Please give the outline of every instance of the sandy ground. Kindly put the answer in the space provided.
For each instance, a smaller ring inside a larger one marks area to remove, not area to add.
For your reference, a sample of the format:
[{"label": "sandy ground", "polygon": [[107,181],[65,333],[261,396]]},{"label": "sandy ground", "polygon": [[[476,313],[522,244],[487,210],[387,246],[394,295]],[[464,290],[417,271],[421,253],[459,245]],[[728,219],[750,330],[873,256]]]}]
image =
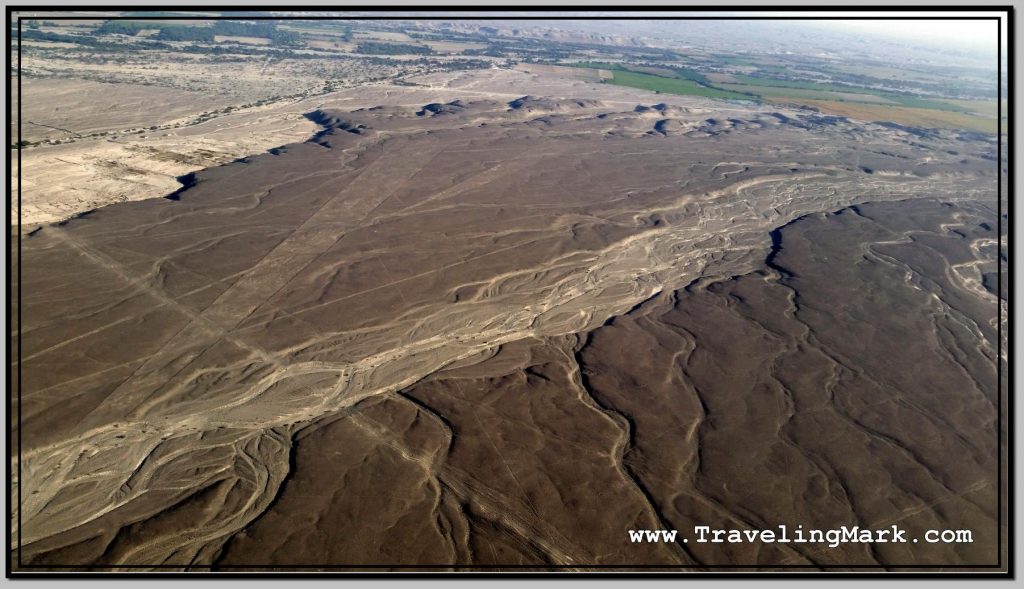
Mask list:
[{"label": "sandy ground", "polygon": [[[974,563],[990,554],[1001,529],[992,508],[998,361],[992,272],[998,270],[993,143],[952,133],[923,134],[799,111],[659,95],[509,71],[421,76],[414,86],[380,85],[298,103],[280,117],[318,110],[316,139],[197,173],[197,183],[173,200],[153,198],[108,206],[62,225],[45,226],[23,240],[21,458],[13,464],[24,493],[17,530],[24,563],[162,564],[189,567],[383,563],[558,566],[654,564],[854,562],[905,565],[906,549],[732,548],[703,552],[680,543],[631,545],[624,530],[716,523],[753,528],[808,518],[814,523],[973,527],[977,545],[914,552],[916,563]],[[244,112],[205,124],[239,123],[258,116]]]},{"label": "sandy ground", "polygon": [[24,150],[22,154],[22,199],[21,220],[23,227],[59,221],[112,203],[162,197],[181,187],[178,177],[197,170],[261,152],[276,146],[307,139],[318,127],[297,112],[270,112],[255,108],[251,112],[172,130],[126,134],[114,139],[97,139]]},{"label": "sandy ground", "polygon": [[[205,123],[195,124],[197,114],[216,111],[232,101],[228,98],[211,99],[209,94],[126,84],[102,84],[80,80],[68,83],[47,79],[28,81],[26,102],[36,95],[49,97],[45,107],[26,107],[25,120],[44,123],[47,127],[25,123],[26,137],[35,140],[68,138],[68,130],[78,133],[107,131],[116,136],[92,137],[64,145],[45,145],[22,150],[22,225],[30,229],[37,224],[55,222],[110,203],[161,197],[179,188],[178,177],[200,169],[308,138],[318,129],[302,116],[319,108],[357,109],[381,105],[416,105],[470,98],[510,100],[526,95],[559,97],[597,96],[612,106],[659,102],[721,109],[724,103],[693,97],[674,96],[600,84],[585,69],[576,77],[568,77],[561,71],[574,69],[545,66],[521,66],[515,69],[446,73],[408,78],[419,86],[376,83],[322,95],[223,113],[219,112]],[[873,121],[882,115],[871,108],[835,107],[830,103],[825,112]],[[920,109],[911,109],[917,117],[904,123],[922,125],[946,123],[919,118]],[[96,99],[84,102],[79,99],[82,94]],[[161,128],[150,132],[152,124]]]},{"label": "sandy ground", "polygon": [[[628,103],[647,98],[646,93],[595,86],[586,82],[526,74],[519,71],[493,71],[431,75],[419,81],[423,86],[399,86],[380,84],[264,107],[255,107],[224,114],[202,124],[149,132],[150,124],[165,127],[192,122],[193,118],[175,116],[186,111],[198,113],[221,104],[208,101],[189,106],[182,101],[191,94],[179,92],[172,102],[179,109],[145,113],[140,110],[140,104],[154,94],[164,95],[166,89],[120,85],[108,100],[93,103],[102,114],[115,108],[117,115],[99,115],[77,99],[78,91],[95,93],[110,85],[81,81],[72,82],[74,90],[52,97],[44,113],[35,107],[26,109],[25,120],[52,120],[73,130],[120,131],[116,139],[100,137],[62,145],[48,145],[22,150],[22,197],[21,224],[26,227],[58,221],[110,203],[162,197],[180,187],[177,176],[310,137],[318,128],[302,116],[321,107],[354,109],[382,105],[417,105],[466,97],[511,100],[527,94],[567,96],[597,92],[613,101]],[[52,79],[26,83],[33,93],[45,93],[63,84]],[[59,137],[66,132],[51,129],[33,138]],[[17,174],[17,165],[12,165],[12,176]],[[83,123],[94,118],[104,122]]]},{"label": "sandy ground", "polygon": [[[134,56],[108,61],[64,59],[58,54],[28,53],[24,59],[22,139],[33,144],[21,150],[22,180],[20,223],[29,230],[37,224],[56,222],[110,203],[161,197],[178,188],[177,177],[211,165],[263,152],[274,147],[308,138],[317,128],[302,117],[315,109],[332,88],[352,88],[376,80],[419,71],[416,66],[402,67],[367,64],[357,59],[273,61],[246,56],[214,62],[193,54]],[[365,96],[369,103],[388,92],[371,85],[368,91],[348,91],[339,96]],[[18,177],[17,159],[9,166],[13,178]],[[10,221],[16,224],[20,216],[14,210]]]}]

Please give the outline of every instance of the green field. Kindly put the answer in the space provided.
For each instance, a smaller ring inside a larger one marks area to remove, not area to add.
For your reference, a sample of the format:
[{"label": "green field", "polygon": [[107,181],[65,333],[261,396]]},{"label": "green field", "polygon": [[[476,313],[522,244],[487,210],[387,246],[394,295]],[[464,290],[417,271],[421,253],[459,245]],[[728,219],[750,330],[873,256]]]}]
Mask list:
[{"label": "green field", "polygon": [[[965,114],[992,107],[965,101],[920,98],[909,95],[864,87],[808,81],[781,80],[742,74],[731,74],[736,83],[700,83],[705,80],[700,73],[688,70],[673,72],[672,77],[638,72],[631,69],[630,65],[602,62],[578,62],[570,66],[609,70],[614,76],[605,83],[679,95],[692,95],[723,99],[783,101],[835,104],[843,103],[871,105],[877,108],[893,107],[919,109]],[[957,118],[956,123],[969,128],[976,121]]]},{"label": "green field", "polygon": [[616,69],[613,73],[613,78],[606,83],[672,94],[701,96],[713,98],[748,100],[753,100],[755,97],[727,90],[702,85],[688,79],[671,78]]},{"label": "green field", "polygon": [[578,63],[562,64],[570,67],[574,67],[596,69],[601,69],[613,71],[622,71],[646,75],[651,75],[660,77],[684,79],[695,81],[702,85],[709,85],[707,80],[704,75],[694,70],[679,67],[657,66],[654,68],[664,70],[663,73],[643,71],[643,67],[627,64],[600,62],[576,62]]},{"label": "green field", "polygon": [[625,69],[622,64],[617,64],[602,62],[578,62],[574,63],[556,64],[558,65],[562,65],[570,67],[613,70],[623,70]]},{"label": "green field", "polygon": [[[994,100],[962,100],[944,99],[943,101],[951,104],[955,107],[965,109],[969,112],[988,117],[995,118],[998,114],[998,103]],[[1008,106],[1005,98],[1002,102],[1002,111],[1003,117],[1005,120]]]},{"label": "green field", "polygon": [[877,92],[876,95],[885,97],[905,107],[918,108],[949,111],[963,113],[969,112],[969,110],[950,102],[939,100],[926,99],[891,93]]},{"label": "green field", "polygon": [[[733,74],[736,84],[718,84],[717,87],[740,92],[748,92],[764,97],[779,97],[876,103],[889,102],[900,106],[962,112],[967,112],[966,108],[948,101],[919,98],[913,96],[869,88],[845,85],[771,79],[739,74]],[[858,99],[856,94],[878,97],[885,100],[870,99],[866,98]]]},{"label": "green field", "polygon": [[814,82],[809,82],[782,80],[778,80],[770,78],[764,78],[741,74],[731,74],[737,84],[756,86],[816,90],[823,91],[838,91],[851,92],[859,90],[854,88]]},{"label": "green field", "polygon": [[776,98],[803,99],[828,100],[871,103],[876,104],[898,104],[883,97],[871,94],[858,94],[851,92],[834,92],[805,89],[723,83],[717,83],[714,87],[741,93],[752,94],[765,99]]}]

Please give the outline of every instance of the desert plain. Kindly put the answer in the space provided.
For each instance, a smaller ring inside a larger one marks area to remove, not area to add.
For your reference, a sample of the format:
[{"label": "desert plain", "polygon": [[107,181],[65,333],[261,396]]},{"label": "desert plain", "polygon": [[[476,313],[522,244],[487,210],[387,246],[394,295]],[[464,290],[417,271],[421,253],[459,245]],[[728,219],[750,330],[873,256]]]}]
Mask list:
[{"label": "desert plain", "polygon": [[[14,234],[17,337],[12,478],[20,491],[12,558],[25,569],[322,570],[705,570],[709,567],[820,568],[982,567],[997,564],[1005,547],[1004,478],[1006,378],[1006,194],[999,192],[1002,156],[995,133],[858,119],[797,105],[664,94],[530,66],[421,74],[238,109],[176,128],[190,113],[171,110],[156,130],[125,107],[90,129],[91,113],[64,112],[77,141],[24,150],[21,190],[54,196],[27,200]],[[928,529],[970,529],[970,544],[721,544],[629,542],[629,529],[768,528],[782,524],[811,528],[900,526],[919,539]],[[65,137],[59,129],[36,126],[34,139]],[[88,135],[139,127],[115,141]],[[76,186],[80,197],[53,190],[52,181]],[[124,167],[98,173],[109,160]]]}]

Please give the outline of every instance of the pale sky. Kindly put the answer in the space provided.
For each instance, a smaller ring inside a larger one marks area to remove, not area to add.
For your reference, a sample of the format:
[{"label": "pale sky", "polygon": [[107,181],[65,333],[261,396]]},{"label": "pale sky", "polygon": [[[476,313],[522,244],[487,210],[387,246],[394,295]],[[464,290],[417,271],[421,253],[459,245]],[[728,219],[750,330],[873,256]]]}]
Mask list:
[{"label": "pale sky", "polygon": [[[990,20],[837,20],[833,21],[819,21],[822,25],[839,27],[851,32],[859,30],[912,40],[924,41],[982,49],[990,48],[994,53],[998,36],[998,22]],[[1004,30],[1003,46],[1006,42]]]}]

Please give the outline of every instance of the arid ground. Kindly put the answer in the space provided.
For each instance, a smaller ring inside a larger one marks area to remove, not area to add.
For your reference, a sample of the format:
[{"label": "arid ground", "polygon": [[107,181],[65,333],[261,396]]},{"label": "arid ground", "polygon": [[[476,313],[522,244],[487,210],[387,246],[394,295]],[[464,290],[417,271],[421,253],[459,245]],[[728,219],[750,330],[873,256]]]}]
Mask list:
[{"label": "arid ground", "polygon": [[[964,20],[939,47],[909,33],[921,21],[887,34],[809,21],[409,18],[337,11],[256,18],[209,13],[61,12],[18,10],[10,27],[10,344],[10,569],[16,573],[63,571],[873,571],[1001,571],[1008,565],[1007,197],[1009,80],[985,44],[957,44],[993,36]],[[899,530],[905,541],[768,541],[760,531],[786,536],[855,527],[859,530]],[[742,541],[700,542],[700,528],[735,531]]]},{"label": "arid ground", "polygon": [[[420,85],[324,98],[296,122],[274,112],[233,115],[257,132],[261,116],[312,134],[267,152],[203,169],[173,195],[104,206],[61,223],[29,226],[20,246],[19,454],[12,473],[22,489],[15,550],[22,566],[169,566],[195,570],[302,566],[351,570],[370,565],[513,568],[761,566],[982,566],[996,563],[1002,529],[997,513],[1000,400],[1006,391],[999,297],[1003,291],[996,136],[865,122],[801,109],[659,95],[623,87],[584,92],[591,80],[546,85],[545,73],[494,72],[424,76]],[[971,544],[767,544],[631,543],[628,529],[768,528],[782,524],[810,528],[901,526],[914,538],[931,529],[972,529]]]}]

